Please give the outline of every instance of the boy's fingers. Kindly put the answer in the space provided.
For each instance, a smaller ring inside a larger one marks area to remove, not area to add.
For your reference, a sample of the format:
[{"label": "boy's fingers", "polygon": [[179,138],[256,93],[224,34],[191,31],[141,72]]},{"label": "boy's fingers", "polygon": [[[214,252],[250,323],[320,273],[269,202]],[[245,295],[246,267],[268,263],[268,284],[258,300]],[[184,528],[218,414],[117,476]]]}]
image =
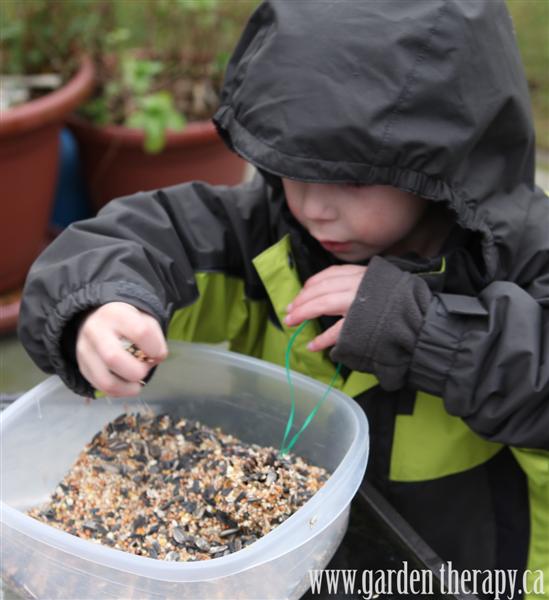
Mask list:
[{"label": "boy's fingers", "polygon": [[320,281],[342,277],[351,276],[363,276],[367,269],[368,268],[364,266],[348,264],[349,265],[334,265],[323,270],[307,279],[304,285],[306,287],[313,285]]},{"label": "boy's fingers", "polygon": [[[158,363],[167,355],[167,346],[159,324],[153,317],[126,303],[112,302],[94,310],[83,322],[78,335],[76,347],[78,365],[83,375],[95,388],[114,396],[138,394],[141,387],[139,382],[145,379],[153,365]],[[121,338],[125,338],[140,348],[144,354],[153,358],[152,362],[145,362],[129,353]]]},{"label": "boy's fingers", "polygon": [[352,291],[354,295],[358,289],[366,271],[365,267],[354,265],[343,265],[329,268],[307,280],[306,284],[294,299],[287,307],[287,311],[291,312],[298,307],[316,297],[337,292],[348,291]]},{"label": "boy's fingers", "polygon": [[90,357],[93,353],[90,342],[86,336],[80,335],[77,340],[76,347],[76,358],[79,369],[81,373],[88,381],[92,386],[93,384],[90,377],[92,373],[91,368],[88,364]]},{"label": "boy's fingers", "polygon": [[307,346],[310,351],[320,351],[335,345],[336,344],[344,322],[344,317],[335,324],[311,341]]},{"label": "boy's fingers", "polygon": [[100,345],[95,346],[94,350],[108,370],[123,379],[129,382],[138,382],[146,377],[152,365],[138,360],[126,351],[119,337],[115,333],[103,338]]},{"label": "boy's fingers", "polygon": [[346,288],[348,284],[346,279],[338,278],[336,282],[332,280],[318,280],[315,284],[303,288],[291,303],[294,308],[316,297],[332,293],[336,291],[341,291]]},{"label": "boy's fingers", "polygon": [[123,321],[117,324],[116,330],[120,337],[128,340],[139,348],[148,357],[152,359],[156,363],[160,362],[165,359],[168,353],[167,345],[161,328],[158,322],[154,317],[136,309],[132,311],[125,312]]},{"label": "boy's fingers", "polygon": [[[150,315],[129,304],[120,302],[113,302],[104,305],[95,311],[87,318],[82,327],[82,333],[90,339],[94,347],[101,348],[105,345],[105,335],[113,331],[120,338],[126,339],[137,346],[142,352],[157,364],[167,357],[167,345],[161,328],[157,320]],[[122,341],[117,344],[122,347]]]},{"label": "boy's fingers", "polygon": [[351,291],[355,294],[360,284],[361,279],[357,277],[350,277],[346,276],[335,279],[330,279],[318,280],[316,284],[302,289],[290,305],[290,310],[294,310],[298,307],[304,304],[322,296]]},{"label": "boy's fingers", "polygon": [[134,382],[125,381],[111,372],[98,354],[92,350],[86,353],[85,360],[79,361],[79,367],[82,374],[94,388],[101,391],[110,396],[116,397],[127,396],[134,396],[139,394],[141,390],[141,384]]},{"label": "boy's fingers", "polygon": [[305,320],[316,318],[323,315],[333,316],[346,314],[355,296],[355,292],[350,291],[328,294],[311,300],[291,310],[284,320],[286,325],[293,326],[298,324]]}]

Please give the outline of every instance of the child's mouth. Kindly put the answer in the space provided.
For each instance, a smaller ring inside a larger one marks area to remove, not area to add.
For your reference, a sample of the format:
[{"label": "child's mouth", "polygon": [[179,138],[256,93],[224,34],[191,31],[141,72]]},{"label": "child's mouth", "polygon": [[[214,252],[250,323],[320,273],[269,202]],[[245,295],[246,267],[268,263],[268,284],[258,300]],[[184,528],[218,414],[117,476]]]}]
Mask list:
[{"label": "child's mouth", "polygon": [[348,242],[323,241],[319,240],[319,243],[328,251],[332,253],[342,253],[350,251],[352,247],[352,244]]}]

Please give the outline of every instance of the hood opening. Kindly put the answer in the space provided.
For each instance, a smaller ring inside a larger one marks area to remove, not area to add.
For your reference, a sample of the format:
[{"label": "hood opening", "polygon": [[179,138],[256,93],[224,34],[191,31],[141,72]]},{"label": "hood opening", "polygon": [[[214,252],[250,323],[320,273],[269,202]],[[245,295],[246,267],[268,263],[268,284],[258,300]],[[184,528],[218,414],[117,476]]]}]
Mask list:
[{"label": "hood opening", "polygon": [[248,23],[227,70],[221,101],[213,120],[227,145],[258,169],[275,189],[279,177],[321,183],[353,183],[390,185],[451,207],[461,228],[479,238],[487,281],[496,274],[501,258],[498,245],[506,230],[506,211],[515,209],[519,187],[533,188],[534,139],[528,90],[510,19],[504,0],[465,2],[461,0],[432,0],[361,2],[355,0],[309,1],[265,0]]}]

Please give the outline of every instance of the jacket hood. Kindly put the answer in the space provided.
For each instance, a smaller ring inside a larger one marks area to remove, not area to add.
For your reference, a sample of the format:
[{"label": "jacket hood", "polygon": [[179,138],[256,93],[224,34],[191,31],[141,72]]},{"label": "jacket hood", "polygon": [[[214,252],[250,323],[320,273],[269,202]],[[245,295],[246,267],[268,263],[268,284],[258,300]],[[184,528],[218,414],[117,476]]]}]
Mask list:
[{"label": "jacket hood", "polygon": [[456,212],[459,225],[481,233],[487,273],[494,274],[502,256],[493,247],[514,234],[507,223],[514,220],[513,210],[524,214],[524,192],[534,188],[534,136],[528,91],[510,19],[503,0],[465,2],[461,0],[367,1],[345,0],[273,0],[262,3],[250,20],[228,66],[222,97],[214,122],[228,146],[264,172],[299,180],[331,183],[344,182],[392,185],[430,199],[446,201]]}]

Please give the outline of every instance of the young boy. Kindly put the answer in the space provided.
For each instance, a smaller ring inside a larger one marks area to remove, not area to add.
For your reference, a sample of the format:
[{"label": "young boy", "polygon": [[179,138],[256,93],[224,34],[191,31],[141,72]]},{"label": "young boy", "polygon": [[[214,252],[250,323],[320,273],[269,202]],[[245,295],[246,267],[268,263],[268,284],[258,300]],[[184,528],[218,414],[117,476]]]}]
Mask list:
[{"label": "young boy", "polygon": [[[454,568],[544,570],[548,586],[549,577],[549,201],[534,185],[534,141],[527,90],[505,3],[496,1],[418,0],[411,2],[265,2],[253,15],[229,64],[221,104],[213,120],[229,147],[257,167],[255,180],[232,189],[196,182],[113,201],[93,219],[70,226],[38,259],[28,278],[20,318],[20,337],[38,366],[58,374],[77,393],[137,394],[150,369],[167,357],[166,337],[210,342],[229,340],[232,349],[280,363],[294,326],[311,319],[294,346],[293,367],[327,383],[338,361],[345,367],[338,386],[363,405],[371,424],[372,446],[367,476],[444,559],[453,561]],[[127,338],[154,360],[144,364],[126,352],[119,338]]]}]

